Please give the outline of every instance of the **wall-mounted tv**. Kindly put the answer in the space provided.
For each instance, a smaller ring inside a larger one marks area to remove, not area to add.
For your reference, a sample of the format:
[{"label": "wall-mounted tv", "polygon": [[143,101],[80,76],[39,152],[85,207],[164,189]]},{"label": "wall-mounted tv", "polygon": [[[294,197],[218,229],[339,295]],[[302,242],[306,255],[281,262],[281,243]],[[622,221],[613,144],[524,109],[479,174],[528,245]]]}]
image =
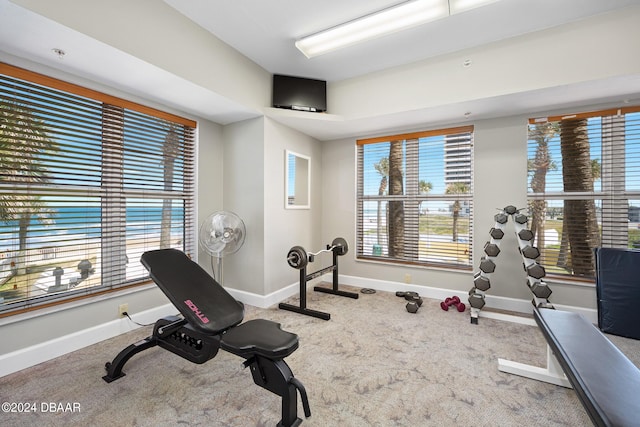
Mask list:
[{"label": "wall-mounted tv", "polygon": [[272,107],[283,108],[314,112],[326,112],[326,81],[297,77],[281,75],[275,74],[273,78]]}]

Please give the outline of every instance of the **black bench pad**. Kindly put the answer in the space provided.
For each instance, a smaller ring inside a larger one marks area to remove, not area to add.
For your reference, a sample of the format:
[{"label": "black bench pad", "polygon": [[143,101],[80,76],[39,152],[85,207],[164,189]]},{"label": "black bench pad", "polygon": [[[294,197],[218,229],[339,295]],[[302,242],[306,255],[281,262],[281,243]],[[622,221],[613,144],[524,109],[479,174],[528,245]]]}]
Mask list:
[{"label": "black bench pad", "polygon": [[223,335],[220,345],[224,350],[244,358],[250,358],[255,354],[263,356],[269,359],[281,359],[293,353],[298,347],[298,336],[294,334],[282,330],[279,323],[263,319],[255,319],[242,324],[230,330]]},{"label": "black bench pad", "polygon": [[580,314],[550,309],[543,309],[534,308],[534,317],[546,339],[594,424],[598,426],[640,426],[640,370],[593,325]]},{"label": "black bench pad", "polygon": [[218,334],[240,323],[244,316],[244,307],[236,300],[201,267],[183,252],[176,249],[162,249],[145,252],[141,257],[141,262],[149,272],[151,278],[166,295],[193,328],[205,334],[212,335]]}]

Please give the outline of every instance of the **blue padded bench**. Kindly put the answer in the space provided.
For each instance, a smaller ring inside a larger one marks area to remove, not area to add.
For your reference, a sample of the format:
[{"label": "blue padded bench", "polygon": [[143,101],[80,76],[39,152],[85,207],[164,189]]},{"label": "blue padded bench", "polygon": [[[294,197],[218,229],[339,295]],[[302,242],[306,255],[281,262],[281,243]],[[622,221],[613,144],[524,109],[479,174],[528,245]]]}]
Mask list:
[{"label": "blue padded bench", "polygon": [[602,332],[640,340],[640,312],[638,308],[640,301],[640,250],[612,248],[596,248],[594,252],[596,264],[596,288],[598,315],[598,326]]}]

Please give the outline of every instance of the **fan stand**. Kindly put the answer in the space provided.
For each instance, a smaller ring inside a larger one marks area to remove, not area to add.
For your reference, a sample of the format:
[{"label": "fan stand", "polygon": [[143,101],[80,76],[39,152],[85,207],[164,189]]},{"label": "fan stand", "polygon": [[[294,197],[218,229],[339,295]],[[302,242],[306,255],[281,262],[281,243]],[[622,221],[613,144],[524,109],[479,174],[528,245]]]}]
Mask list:
[{"label": "fan stand", "polygon": [[[221,285],[223,285],[223,273],[222,275],[223,265],[222,257],[219,253],[218,255],[211,255],[211,266],[214,280],[215,280]],[[214,258],[218,259],[217,260],[216,262],[216,266],[214,269]]]},{"label": "fan stand", "polygon": [[[243,244],[246,231],[244,223],[236,214],[226,211],[220,211],[210,215],[202,224],[199,233],[199,241],[201,246],[211,257],[211,262],[212,276],[217,283],[224,286],[223,279],[223,256],[235,253]],[[218,259],[214,268],[214,257]]]}]

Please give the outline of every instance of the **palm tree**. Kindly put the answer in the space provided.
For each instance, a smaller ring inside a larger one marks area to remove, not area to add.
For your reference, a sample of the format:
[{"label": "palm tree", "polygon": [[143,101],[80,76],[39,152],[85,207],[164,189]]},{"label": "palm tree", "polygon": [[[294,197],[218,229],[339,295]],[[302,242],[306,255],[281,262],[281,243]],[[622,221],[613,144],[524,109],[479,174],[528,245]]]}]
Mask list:
[{"label": "palm tree", "polygon": [[[457,198],[452,205],[453,227],[452,238],[454,243],[458,241],[458,233],[457,226],[459,215],[461,208],[460,203]],[[455,182],[447,185],[445,192],[447,194],[465,194],[469,192],[469,187],[467,183],[461,182]]]},{"label": "palm tree", "polygon": [[[378,196],[383,196],[387,189],[389,170],[389,161],[388,157],[382,157],[379,162],[374,164],[375,170],[381,175],[381,179],[378,192]],[[381,246],[382,224],[382,202],[378,200],[377,213],[377,244]]]},{"label": "palm tree", "polygon": [[[535,157],[528,160],[528,170],[532,175],[530,185],[532,192],[537,193],[544,193],[546,186],[546,175],[549,170],[553,170],[557,167],[552,160],[549,151],[548,144],[550,140],[556,136],[559,131],[559,125],[555,122],[548,122],[546,123],[537,123],[529,132],[530,138],[534,140],[537,144]],[[543,252],[545,245],[544,232],[544,226],[546,215],[546,200],[534,200],[530,202],[531,214],[531,230],[535,237],[536,246]]]},{"label": "palm tree", "polygon": [[[404,208],[403,201],[392,200],[388,202],[388,219],[387,223],[388,235],[388,248],[389,256],[393,258],[402,258],[404,255]],[[389,165],[389,195],[403,195],[403,140],[398,140],[390,142]]]},{"label": "palm tree", "polygon": [[[167,132],[163,146],[163,159],[164,191],[173,191],[174,166],[176,159],[179,154],[180,148],[178,134],[173,125],[171,125]],[[170,241],[171,235],[172,199],[164,199],[163,202],[161,224],[160,248],[168,248],[172,245]]]},{"label": "palm tree", "polygon": [[[600,246],[600,237],[596,215],[595,200],[564,200],[564,213],[563,230],[566,230],[571,255],[570,270],[574,275],[593,276],[595,272],[593,248]],[[561,147],[562,159],[564,192],[593,192],[594,184],[594,165],[590,158],[590,147],[587,129],[587,119],[568,119],[560,122]]]},{"label": "palm tree", "polygon": [[592,178],[594,182],[601,178],[601,166],[599,160],[600,159],[591,159],[591,164]]},{"label": "palm tree", "polygon": [[432,189],[433,188],[433,184],[430,182],[422,180],[420,180],[419,183],[419,194],[425,194],[429,193]]},{"label": "palm tree", "polygon": [[35,112],[27,106],[5,98],[0,100],[0,183],[19,190],[14,193],[0,192],[0,220],[4,222],[18,222],[18,239],[19,245],[16,268],[18,274],[24,274],[26,270],[26,263],[27,235],[29,226],[34,219],[44,224],[52,223],[52,212],[41,199],[39,195],[29,194],[28,190],[29,184],[40,184],[49,180],[46,169],[42,162],[41,156],[57,152],[57,144],[49,137],[45,122],[37,117]]}]

